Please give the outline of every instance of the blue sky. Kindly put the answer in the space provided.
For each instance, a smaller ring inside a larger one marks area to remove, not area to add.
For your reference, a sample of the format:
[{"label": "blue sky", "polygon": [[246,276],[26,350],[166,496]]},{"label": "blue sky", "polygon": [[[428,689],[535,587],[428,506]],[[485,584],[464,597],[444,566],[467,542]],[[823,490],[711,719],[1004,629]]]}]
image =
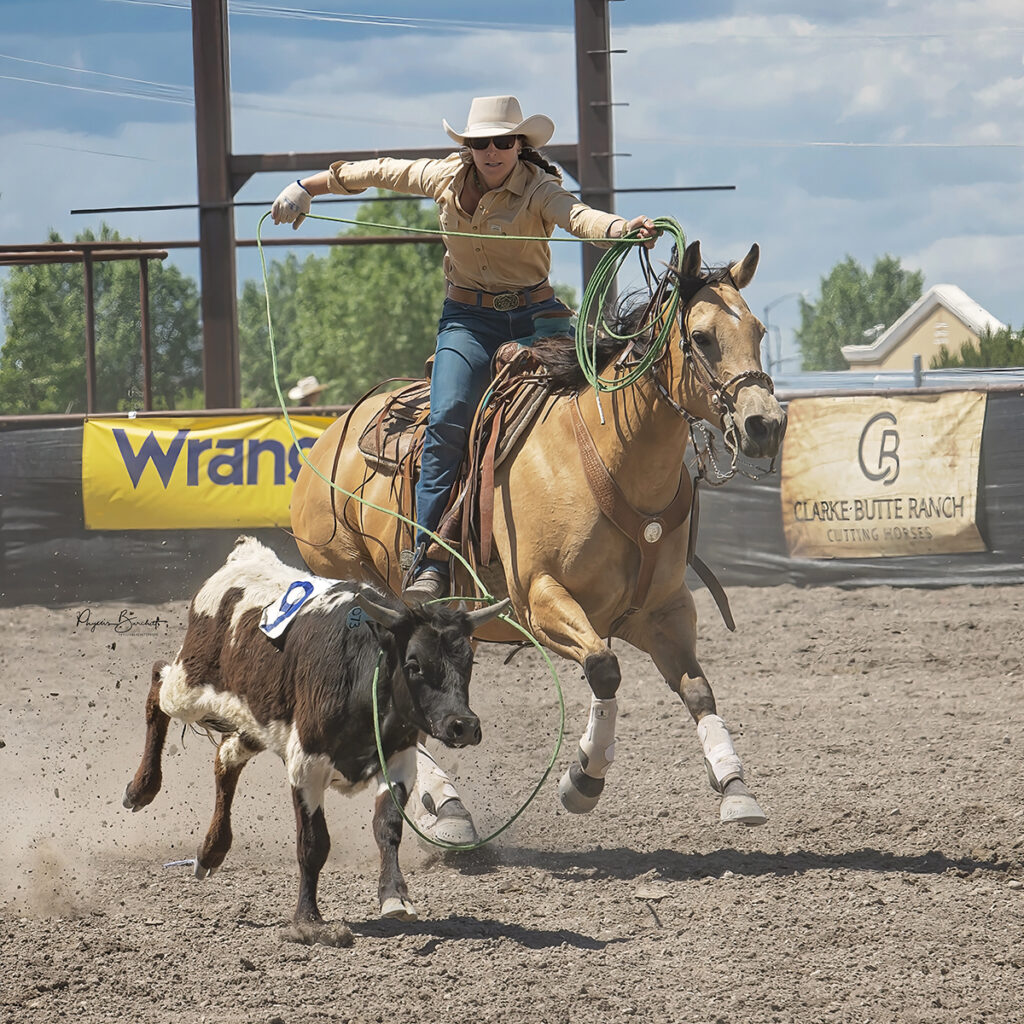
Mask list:
[{"label": "blue sky", "polygon": [[[925,273],[925,285],[955,283],[1001,321],[1024,327],[1024,189],[1024,9],[1018,0],[724,0],[712,5],[673,0],[624,0],[611,6],[613,68],[616,152],[618,187],[731,184],[736,191],[618,196],[618,213],[675,217],[712,263],[741,257],[755,240],[762,246],[761,266],[746,298],[762,319],[767,305],[789,357],[800,292],[816,300],[822,277],[849,254],[867,266],[886,253]],[[462,124],[472,95],[514,92],[527,113],[547,112],[556,122],[555,143],[575,141],[573,4],[518,0],[515,19],[502,19],[507,4],[389,0],[282,0],[230,3],[233,148],[236,153],[381,149],[446,145],[440,119]],[[195,211],[80,216],[71,209],[196,201],[189,0],[0,0],[0,236],[8,242],[42,242],[52,228],[66,239],[104,219],[125,236],[146,239],[196,239]],[[236,198],[271,201],[288,178],[260,174]],[[570,245],[557,245],[554,277],[579,287],[579,262]],[[245,206],[236,213],[238,238],[254,237],[259,210]],[[259,276],[253,251],[239,252],[239,282]],[[198,273],[194,253],[174,249],[171,259],[189,273]],[[303,229],[326,234],[330,226],[311,221]],[[332,205],[323,212],[345,217],[348,207]]]}]

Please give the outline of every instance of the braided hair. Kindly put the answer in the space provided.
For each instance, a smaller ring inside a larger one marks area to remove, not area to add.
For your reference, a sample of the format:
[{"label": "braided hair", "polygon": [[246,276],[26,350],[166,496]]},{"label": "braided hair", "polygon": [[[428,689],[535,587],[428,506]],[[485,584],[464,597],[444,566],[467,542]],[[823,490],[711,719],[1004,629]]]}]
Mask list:
[{"label": "braided hair", "polygon": [[557,178],[560,183],[562,180],[562,172],[558,167],[546,159],[541,152],[528,145],[524,139],[521,151],[519,155],[519,159],[533,164],[537,166],[542,170],[552,175]]}]

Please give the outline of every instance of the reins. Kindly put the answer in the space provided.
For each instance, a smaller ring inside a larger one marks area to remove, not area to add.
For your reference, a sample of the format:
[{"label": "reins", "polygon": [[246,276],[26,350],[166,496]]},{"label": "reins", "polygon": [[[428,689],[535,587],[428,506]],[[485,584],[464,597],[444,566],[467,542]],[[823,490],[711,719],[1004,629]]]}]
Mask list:
[{"label": "reins", "polygon": [[[712,486],[721,486],[739,472],[739,432],[735,422],[736,393],[747,384],[760,384],[774,395],[774,383],[770,375],[760,370],[745,370],[722,382],[691,336],[686,324],[687,308],[702,288],[713,282],[696,279],[689,294],[684,295],[675,265],[659,276],[654,275],[646,250],[639,250],[650,296],[633,331],[620,335],[603,315],[616,276],[631,247],[614,244],[603,256],[588,283],[581,306],[576,338],[577,356],[589,384],[593,387],[602,423],[604,419],[600,393],[621,391],[648,375],[659,396],[687,423],[697,462],[696,480],[704,479]],[[709,404],[722,415],[722,435],[732,460],[727,470],[721,467],[715,454],[713,440],[701,417],[690,412],[672,396],[660,373],[668,358],[672,325],[678,324],[680,350],[698,385],[706,394]],[[598,365],[598,335],[602,334],[625,343],[614,363],[614,377],[602,377]],[[674,253],[681,253],[685,247],[685,236],[679,224],[671,218],[657,218],[654,224],[675,239]],[[650,339],[640,358],[630,360],[639,339]],[[671,285],[672,275],[678,280],[675,288]]]}]

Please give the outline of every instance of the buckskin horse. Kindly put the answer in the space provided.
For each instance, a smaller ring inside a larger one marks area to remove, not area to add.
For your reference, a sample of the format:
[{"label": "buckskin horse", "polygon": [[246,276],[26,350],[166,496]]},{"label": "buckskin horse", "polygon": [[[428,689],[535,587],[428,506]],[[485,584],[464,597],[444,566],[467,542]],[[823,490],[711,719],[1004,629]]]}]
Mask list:
[{"label": "buckskin horse", "polygon": [[[539,412],[493,471],[492,556],[490,568],[481,563],[480,577],[497,598],[509,597],[515,616],[546,648],[581,665],[592,694],[589,721],[575,760],[558,785],[560,800],[571,813],[595,808],[614,756],[616,699],[621,667],[607,640],[615,636],[648,653],[671,690],[678,695],[695,722],[711,787],[721,796],[720,820],[761,825],[767,818],[744,781],[743,767],[696,654],[697,610],[684,576],[692,559],[695,482],[684,459],[694,426],[704,420],[719,429],[733,457],[775,459],[787,421],[759,359],[764,328],[739,293],[753,278],[760,254],[756,243],[742,260],[715,270],[703,269],[699,242],[693,242],[661,278],[642,315],[669,329],[662,349],[630,384],[595,401],[581,374],[574,388],[548,392]],[[329,577],[362,578],[400,589],[400,554],[409,528],[383,510],[396,507],[402,488],[393,476],[371,472],[356,442],[387,400],[380,394],[356,406],[321,434],[297,478],[292,501],[292,527],[302,556],[312,572]],[[637,365],[655,336],[654,327],[626,342],[627,333],[607,331],[604,371],[621,378]],[[458,791],[432,762],[419,775],[436,786],[423,805],[429,810]],[[496,619],[477,633],[480,640],[513,643],[523,638],[506,623]],[[456,563],[454,592],[473,593],[468,574]],[[678,302],[671,324],[665,322],[673,288]],[[637,311],[620,323],[638,323]]]}]

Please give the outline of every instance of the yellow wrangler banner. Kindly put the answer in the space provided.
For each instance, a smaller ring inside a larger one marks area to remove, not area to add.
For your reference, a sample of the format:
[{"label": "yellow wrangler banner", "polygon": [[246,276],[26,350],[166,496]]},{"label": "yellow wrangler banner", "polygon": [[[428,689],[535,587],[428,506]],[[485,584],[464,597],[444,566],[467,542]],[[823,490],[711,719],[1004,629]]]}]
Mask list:
[{"label": "yellow wrangler banner", "polygon": [[981,442],[987,394],[960,392],[908,397],[850,396],[793,400],[789,405],[782,465],[781,495],[783,524],[790,556],[811,558],[863,558],[986,550],[975,521]]},{"label": "yellow wrangler banner", "polygon": [[[84,516],[86,529],[176,529],[288,526],[289,504],[294,481],[303,460],[283,416],[241,415],[227,417],[124,419],[89,419],[84,424],[82,459]],[[333,420],[329,417],[290,417],[301,449],[308,449]]]}]

